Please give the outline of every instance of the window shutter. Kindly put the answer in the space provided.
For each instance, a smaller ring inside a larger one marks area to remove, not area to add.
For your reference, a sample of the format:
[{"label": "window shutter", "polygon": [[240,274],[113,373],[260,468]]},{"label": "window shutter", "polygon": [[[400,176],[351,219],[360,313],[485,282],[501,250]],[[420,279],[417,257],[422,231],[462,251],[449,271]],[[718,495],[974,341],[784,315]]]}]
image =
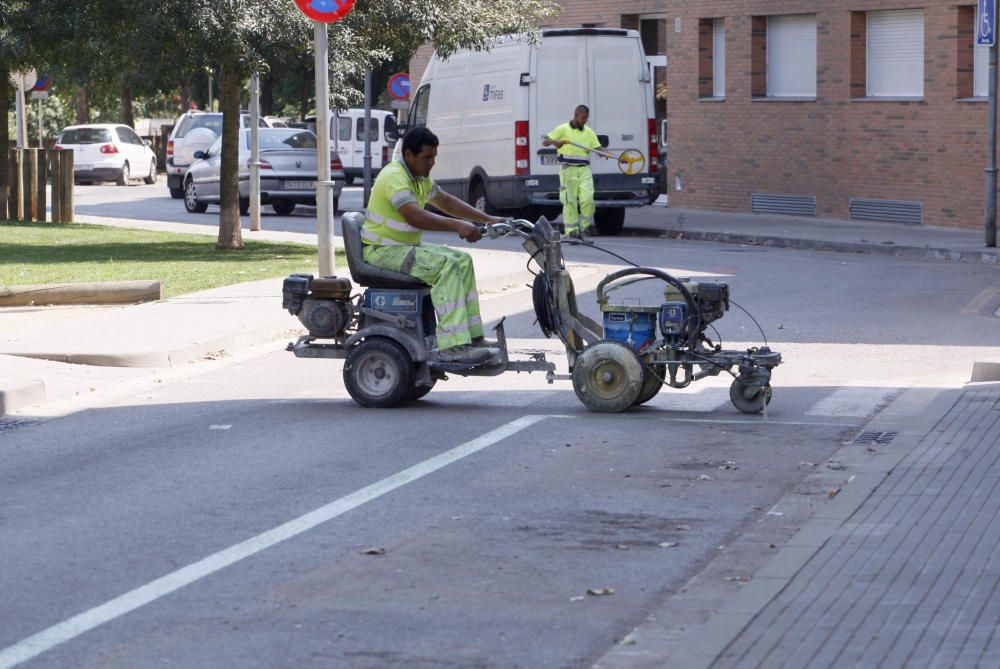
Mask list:
[{"label": "window shutter", "polygon": [[725,24],[723,19],[716,19],[713,23],[713,35],[712,44],[713,48],[712,61],[713,70],[712,77],[714,97],[725,97]]},{"label": "window shutter", "polygon": [[804,97],[811,98],[816,96],[817,38],[816,15],[796,15],[768,17],[766,42],[767,62],[767,93],[769,97]]},{"label": "window shutter", "polygon": [[868,95],[874,97],[922,97],[924,90],[924,17],[923,10],[872,11],[868,15]]}]

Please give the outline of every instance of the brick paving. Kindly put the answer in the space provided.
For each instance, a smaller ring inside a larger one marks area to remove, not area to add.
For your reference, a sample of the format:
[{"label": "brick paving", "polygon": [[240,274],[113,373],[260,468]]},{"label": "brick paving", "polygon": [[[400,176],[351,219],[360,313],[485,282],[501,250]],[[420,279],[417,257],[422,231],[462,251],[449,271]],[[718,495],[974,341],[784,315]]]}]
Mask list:
[{"label": "brick paving", "polygon": [[1000,667],[1000,558],[997,554],[1000,527],[1000,388],[966,389],[953,407],[774,599],[754,619],[715,661],[713,667],[831,667],[835,666],[936,667]]}]

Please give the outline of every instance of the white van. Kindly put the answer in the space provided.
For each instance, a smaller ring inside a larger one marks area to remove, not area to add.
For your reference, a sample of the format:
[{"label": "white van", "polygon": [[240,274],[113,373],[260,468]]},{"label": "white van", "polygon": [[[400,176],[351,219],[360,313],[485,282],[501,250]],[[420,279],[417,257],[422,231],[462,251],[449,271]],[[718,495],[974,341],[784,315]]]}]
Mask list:
[{"label": "white van", "polygon": [[598,211],[595,222],[601,234],[618,234],[624,225],[625,208],[649,205],[658,198],[658,140],[651,78],[638,31],[610,29],[542,29],[534,46],[524,37],[506,37],[488,52],[460,51],[444,60],[434,55],[417,89],[406,126],[428,126],[442,141],[433,177],[442,188],[483,210],[530,210],[554,217],[560,211],[558,165],[555,149],[541,147],[542,136],[571,119],[576,106],[583,103],[591,109],[589,124],[613,153],[636,148],[645,156],[646,167],[634,176],[621,173],[615,161],[592,157]]},{"label": "white van", "polygon": [[[337,138],[337,147],[343,163],[348,185],[363,178],[365,137],[364,130],[364,109],[349,109],[333,116],[331,120],[330,138]],[[368,129],[371,140],[372,170],[373,179],[385,164],[391,161],[397,132],[397,121],[394,113],[382,110],[372,110]]]}]

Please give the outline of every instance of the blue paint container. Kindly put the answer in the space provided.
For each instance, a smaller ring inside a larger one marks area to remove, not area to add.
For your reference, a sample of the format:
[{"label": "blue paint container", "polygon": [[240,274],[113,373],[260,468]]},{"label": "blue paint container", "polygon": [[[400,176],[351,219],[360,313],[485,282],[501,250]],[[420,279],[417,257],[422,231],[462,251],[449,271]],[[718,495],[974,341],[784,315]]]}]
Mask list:
[{"label": "blue paint container", "polygon": [[660,309],[644,307],[619,307],[609,306],[604,308],[604,335],[605,339],[621,342],[633,350],[638,351],[655,341]]}]

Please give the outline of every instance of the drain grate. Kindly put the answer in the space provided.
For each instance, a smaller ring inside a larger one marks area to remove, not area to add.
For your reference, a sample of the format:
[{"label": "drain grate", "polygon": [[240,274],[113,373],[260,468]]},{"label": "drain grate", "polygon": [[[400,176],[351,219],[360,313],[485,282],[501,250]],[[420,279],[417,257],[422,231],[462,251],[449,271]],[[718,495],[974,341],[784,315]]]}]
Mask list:
[{"label": "drain grate", "polygon": [[888,432],[868,431],[860,434],[854,441],[855,444],[868,445],[874,444],[881,445],[886,445],[892,442],[895,437],[898,436],[898,432]]},{"label": "drain grate", "polygon": [[19,428],[37,424],[41,422],[40,420],[27,418],[5,417],[0,417],[0,433],[8,432]]}]

